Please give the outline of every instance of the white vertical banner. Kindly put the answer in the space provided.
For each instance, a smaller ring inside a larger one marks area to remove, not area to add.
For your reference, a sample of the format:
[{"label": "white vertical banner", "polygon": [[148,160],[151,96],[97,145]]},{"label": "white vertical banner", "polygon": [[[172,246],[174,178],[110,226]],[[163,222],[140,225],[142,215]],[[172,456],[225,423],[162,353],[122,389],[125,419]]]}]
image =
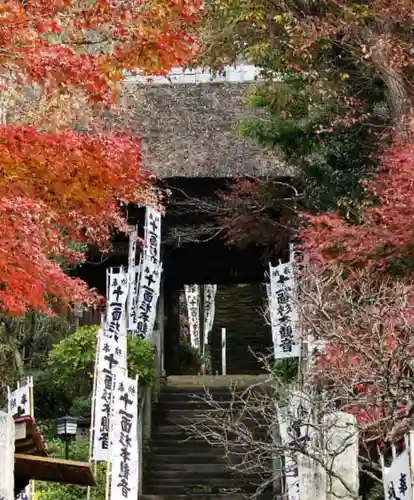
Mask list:
[{"label": "white vertical banner", "polygon": [[190,339],[191,346],[200,349],[200,289],[199,285],[194,284],[192,285],[185,285],[184,289],[187,306],[188,314],[188,319]]},{"label": "white vertical banner", "polygon": [[14,500],[14,463],[15,441],[15,427],[13,418],[11,414],[0,411],[0,490],[0,499],[5,500]]},{"label": "white vertical banner", "polygon": [[28,486],[19,493],[16,495],[15,500],[32,500],[31,485],[29,484]]},{"label": "white vertical banner", "polygon": [[291,429],[292,419],[287,407],[283,407],[279,409],[278,415],[279,431],[282,446],[286,447],[287,450],[284,454],[284,470],[283,468],[286,490],[287,490],[288,500],[300,500],[299,489],[298,467],[296,454],[294,454],[288,451],[288,445],[291,440]]},{"label": "white vertical banner", "polygon": [[33,377],[28,377],[19,383],[19,387],[15,390],[11,392],[10,397],[10,403],[11,413],[13,418],[17,418],[29,416],[33,416],[33,410],[34,406],[33,397]]},{"label": "white vertical banner", "polygon": [[136,307],[138,288],[136,266],[136,250],[138,233],[137,235],[137,226],[130,229],[129,236],[128,265],[128,288],[127,311],[127,331],[136,332],[137,322]]},{"label": "white vertical banner", "polygon": [[161,264],[157,266],[153,265],[145,266],[145,256],[141,274],[138,299],[137,332],[139,337],[149,339],[151,338],[155,322],[157,303],[159,296],[162,271]]},{"label": "white vertical banner", "polygon": [[139,475],[138,424],[138,380],[134,380],[130,379],[125,376],[118,376],[116,382],[114,394],[113,405],[112,429],[111,434],[112,438],[111,457],[111,500],[137,500],[138,496]]},{"label": "white vertical banner", "polygon": [[269,308],[274,348],[274,358],[277,359],[296,357],[300,357],[300,345],[297,332],[297,313],[295,301],[295,283],[292,262],[282,263],[274,267],[269,264],[270,284],[270,299]]},{"label": "white vertical banner", "polygon": [[141,338],[151,338],[155,322],[157,302],[159,297],[162,271],[161,254],[161,213],[148,206],[146,209],[146,217],[144,243],[138,294],[137,333]]},{"label": "white vertical banner", "polygon": [[111,402],[117,376],[121,372],[126,372],[127,368],[126,336],[120,338],[116,338],[105,329],[100,329],[98,343],[98,356],[96,374],[97,379],[96,382],[95,407],[93,429],[94,427],[92,454],[92,459],[96,461],[108,461],[109,440],[111,413]]},{"label": "white vertical banner", "polygon": [[[402,453],[397,456],[393,445],[393,460],[389,466],[385,466],[383,460],[382,461],[383,480],[384,488],[384,494],[386,499],[399,500],[412,500],[412,489],[413,491],[411,476],[409,452],[408,451],[408,445]],[[409,443],[407,439],[405,443]]]},{"label": "white vertical banner", "polygon": [[150,263],[158,267],[161,263],[161,221],[162,223],[161,213],[150,207],[146,207],[145,237],[144,242],[144,254],[147,254]]},{"label": "white vertical banner", "polygon": [[108,336],[114,336],[116,339],[120,337],[125,336],[127,332],[126,327],[126,306],[128,295],[128,273],[124,268],[119,267],[117,268],[111,268],[107,269],[107,302],[105,324],[105,329]]},{"label": "white vertical banner", "polygon": [[[325,442],[325,449],[326,459],[328,463],[327,490],[327,500],[334,500],[338,498],[345,500],[352,500],[357,498],[359,490],[359,469],[358,465],[359,449],[359,445],[357,421],[355,416],[345,412],[338,411],[324,416]],[[328,473],[332,470],[334,476]]]},{"label": "white vertical banner", "polygon": [[204,343],[206,344],[208,343],[209,335],[212,330],[214,322],[215,312],[215,298],[217,290],[217,285],[205,284],[204,301]]},{"label": "white vertical banner", "polygon": [[138,290],[140,278],[141,266],[141,261],[135,271],[135,278],[132,284],[132,289],[130,299],[128,306],[127,315],[127,330],[132,333],[136,334],[138,330]]}]

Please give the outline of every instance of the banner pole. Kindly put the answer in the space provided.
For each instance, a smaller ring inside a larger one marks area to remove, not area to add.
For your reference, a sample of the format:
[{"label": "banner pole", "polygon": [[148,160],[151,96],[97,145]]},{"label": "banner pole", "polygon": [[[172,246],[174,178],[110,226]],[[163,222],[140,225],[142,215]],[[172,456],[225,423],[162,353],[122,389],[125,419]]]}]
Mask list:
[{"label": "banner pole", "polygon": [[10,386],[7,386],[7,402],[8,400],[7,407],[7,411],[10,415],[11,413],[11,391]]},{"label": "banner pole", "polygon": [[111,484],[111,463],[112,459],[113,435],[112,419],[113,401],[114,396],[112,395],[110,399],[110,408],[109,413],[110,417],[109,422],[108,445],[108,453],[107,460],[106,475],[105,496],[105,500],[109,500],[110,496]]},{"label": "banner pole", "polygon": [[32,418],[34,418],[34,383],[33,376],[31,376],[29,377],[30,403],[30,413]]},{"label": "banner pole", "polygon": [[[97,333],[96,349],[94,371],[93,393],[92,396],[91,419],[90,433],[89,454],[89,463],[91,464],[94,462],[94,474],[96,477],[96,464],[92,459],[94,438],[95,434],[95,416],[96,398],[96,394],[97,378],[98,374],[97,369],[101,338],[100,332],[103,327],[103,314],[101,320],[101,326]],[[87,491],[87,500],[90,500],[91,492],[91,488],[92,487],[88,486]]]},{"label": "banner pole", "polygon": [[[408,437],[408,446],[409,452],[410,466],[411,484],[414,485],[414,431],[410,430]],[[412,486],[412,498],[409,500],[414,500],[414,489]]]},{"label": "banner pole", "polygon": [[221,331],[221,343],[222,353],[221,351],[222,357],[222,375],[227,375],[226,358],[226,328],[222,328]]},{"label": "banner pole", "polygon": [[[33,376],[29,376],[30,404],[30,412],[33,419],[34,419],[34,381]],[[31,480],[29,484],[29,488],[30,496],[32,500],[35,498],[35,480]]]}]

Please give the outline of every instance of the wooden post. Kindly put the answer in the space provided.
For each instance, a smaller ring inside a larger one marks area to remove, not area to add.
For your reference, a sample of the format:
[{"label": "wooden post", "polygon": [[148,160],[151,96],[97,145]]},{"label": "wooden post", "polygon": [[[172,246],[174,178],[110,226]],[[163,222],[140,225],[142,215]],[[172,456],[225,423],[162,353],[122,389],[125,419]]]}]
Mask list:
[{"label": "wooden post", "polygon": [[174,375],[179,374],[179,357],[180,331],[180,285],[169,282],[165,282],[165,304],[166,316],[165,341],[165,351],[167,354],[165,360],[165,369],[168,375]]},{"label": "wooden post", "polygon": [[[280,454],[272,453],[272,471],[273,479],[272,483],[273,493],[274,497],[279,494],[285,494],[284,482],[281,478],[282,474],[281,459]],[[279,423],[277,419],[275,419],[270,428],[272,440],[273,444],[280,443],[281,439],[279,429]]]},{"label": "wooden post", "polygon": [[164,323],[165,319],[164,308],[164,280],[162,280],[160,286],[160,293],[158,303],[157,316],[158,314],[158,329],[160,333],[159,338],[159,360],[160,364],[159,369],[159,377],[163,376],[165,371],[164,364]]},{"label": "wooden post", "polygon": [[151,432],[152,422],[151,424],[152,417],[152,413],[151,388],[147,386],[144,390],[143,401],[143,413],[142,418],[143,422],[142,429],[142,433],[143,443],[151,438]]}]

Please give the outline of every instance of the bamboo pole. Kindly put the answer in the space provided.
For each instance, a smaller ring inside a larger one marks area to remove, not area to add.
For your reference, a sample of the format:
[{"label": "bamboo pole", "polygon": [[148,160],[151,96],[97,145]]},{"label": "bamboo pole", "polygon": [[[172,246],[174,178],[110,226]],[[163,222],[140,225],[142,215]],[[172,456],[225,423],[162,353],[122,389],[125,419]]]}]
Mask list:
[{"label": "bamboo pole", "polygon": [[222,375],[227,375],[226,356],[226,328],[222,328],[221,331],[221,351],[222,371]]},{"label": "bamboo pole", "polygon": [[[97,334],[97,344],[95,358],[94,374],[93,391],[92,397],[91,418],[90,431],[89,454],[89,462],[93,467],[94,476],[96,476],[97,468],[97,463],[92,460],[93,449],[93,445],[95,433],[95,421],[96,399],[96,392],[98,372],[98,361],[100,349],[101,335],[101,330],[104,326],[104,319],[102,313],[101,318],[101,326]],[[88,486],[87,491],[87,500],[90,500],[91,494],[91,488],[92,487]]]}]

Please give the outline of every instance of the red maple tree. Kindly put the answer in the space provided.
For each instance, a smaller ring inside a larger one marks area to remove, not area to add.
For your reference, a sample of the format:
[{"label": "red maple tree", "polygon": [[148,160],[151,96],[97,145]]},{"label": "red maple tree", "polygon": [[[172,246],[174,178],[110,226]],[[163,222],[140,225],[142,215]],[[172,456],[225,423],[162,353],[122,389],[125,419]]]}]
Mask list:
[{"label": "red maple tree", "polygon": [[412,255],[414,239],[414,206],[412,202],[414,194],[414,183],[412,174],[414,167],[414,147],[413,143],[398,142],[384,154],[377,175],[371,180],[366,182],[367,188],[376,198],[376,204],[363,212],[361,224],[354,224],[337,213],[326,213],[314,216],[305,215],[310,224],[302,233],[303,246],[312,258],[325,266],[347,266],[352,275],[352,269],[361,268],[375,272],[386,272],[395,261],[404,261]]},{"label": "red maple tree", "polygon": [[[410,394],[412,377],[412,330],[413,324],[412,303],[413,295],[411,259],[413,254],[414,230],[413,226],[414,214],[413,200],[414,192],[413,170],[414,166],[414,144],[399,141],[384,153],[377,174],[365,184],[374,197],[374,204],[363,211],[360,223],[351,222],[337,213],[326,213],[314,216],[305,215],[309,223],[302,233],[302,245],[325,281],[340,272],[342,277],[340,283],[335,281],[325,299],[342,313],[334,312],[331,323],[327,322],[327,311],[325,302],[321,316],[322,332],[320,336],[326,343],[325,351],[318,356],[317,371],[320,376],[335,377],[335,388],[340,387],[351,395],[349,408],[358,415],[360,426],[369,430],[371,439],[379,437],[391,439],[398,437],[411,425],[414,412]],[[347,300],[338,295],[342,287],[347,293]],[[378,427],[383,430],[378,435]]]},{"label": "red maple tree", "polygon": [[[54,304],[97,300],[97,296],[80,280],[69,277],[61,267],[62,262],[79,263],[85,258],[73,243],[97,244],[101,249],[108,247],[113,229],[126,230],[126,224],[120,206],[127,203],[147,203],[155,200],[149,176],[141,170],[141,149],[139,140],[131,135],[82,134],[69,131],[45,133],[28,126],[7,124],[3,119],[0,132],[0,312],[20,316],[31,309],[51,314]],[[134,0],[99,0],[92,2],[69,0],[36,0],[29,2],[11,0],[0,3],[0,114],[7,115],[7,96],[11,91],[24,94],[27,88],[34,85],[49,96],[77,92],[76,96],[95,102],[110,104],[117,86],[127,70],[148,73],[162,73],[191,59],[197,48],[196,41],[189,34],[203,5],[201,0],[181,0],[142,2]]]},{"label": "red maple tree", "polygon": [[3,78],[35,81],[48,86],[58,85],[62,87],[80,86],[93,100],[111,99],[111,87],[122,79],[125,70],[158,73],[167,72],[173,65],[182,65],[193,56],[197,47],[196,41],[188,34],[188,28],[197,20],[197,14],[203,7],[203,0],[155,0],[148,2],[133,0],[100,0],[92,2],[69,0],[40,0],[24,3],[14,0],[10,0],[0,5],[0,67]]}]

